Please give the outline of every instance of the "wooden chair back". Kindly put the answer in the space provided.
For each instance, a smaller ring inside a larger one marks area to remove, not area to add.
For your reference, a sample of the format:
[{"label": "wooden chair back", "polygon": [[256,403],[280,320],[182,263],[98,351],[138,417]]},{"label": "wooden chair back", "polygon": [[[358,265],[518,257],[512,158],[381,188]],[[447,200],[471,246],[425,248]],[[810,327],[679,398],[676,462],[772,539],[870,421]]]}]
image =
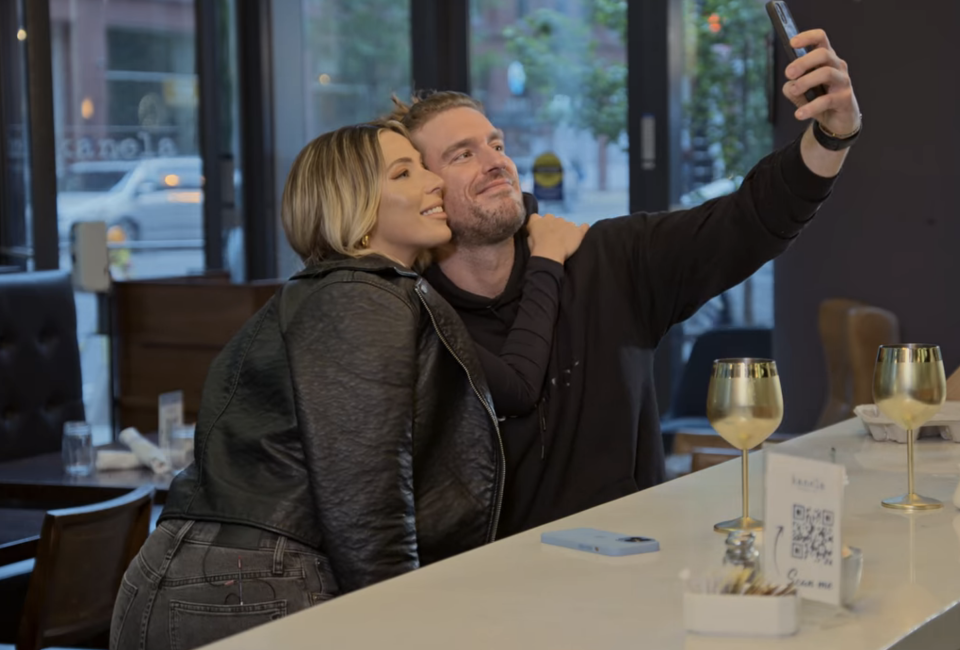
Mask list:
[{"label": "wooden chair back", "polygon": [[44,520],[20,625],[16,650],[37,650],[54,645],[75,645],[108,635],[115,600],[125,571],[147,538],[149,529],[153,491],[152,486],[144,486],[121,497],[102,503],[69,509],[48,511]]}]

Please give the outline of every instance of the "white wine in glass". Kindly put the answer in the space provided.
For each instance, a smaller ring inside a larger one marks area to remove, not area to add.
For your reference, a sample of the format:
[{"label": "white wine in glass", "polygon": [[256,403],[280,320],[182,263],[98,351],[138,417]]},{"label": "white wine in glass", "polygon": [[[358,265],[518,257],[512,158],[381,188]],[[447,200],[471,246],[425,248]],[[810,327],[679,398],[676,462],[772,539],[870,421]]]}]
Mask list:
[{"label": "white wine in glass", "polygon": [[914,488],[914,442],[915,432],[938,412],[944,403],[946,394],[946,381],[940,348],[936,345],[905,344],[880,346],[875,367],[873,392],[876,405],[882,414],[907,431],[908,493],[901,496],[882,500],[884,507],[906,510],[930,510],[942,507],[942,503],[938,500],[918,495]]},{"label": "white wine in glass", "polygon": [[768,438],[780,425],[783,415],[783,401],[779,378],[775,362],[768,359],[737,358],[716,360],[714,364],[708,391],[707,414],[709,421],[718,434],[734,447],[742,451],[742,496],[743,516],[714,525],[716,531],[727,532],[737,530],[760,530],[763,526],[762,522],[749,516],[749,485],[748,452]]}]

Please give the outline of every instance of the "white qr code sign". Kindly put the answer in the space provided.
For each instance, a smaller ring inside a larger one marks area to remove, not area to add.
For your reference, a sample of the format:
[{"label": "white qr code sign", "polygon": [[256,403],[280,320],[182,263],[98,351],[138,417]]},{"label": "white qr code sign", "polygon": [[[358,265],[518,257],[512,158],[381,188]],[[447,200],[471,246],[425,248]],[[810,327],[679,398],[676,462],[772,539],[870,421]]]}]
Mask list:
[{"label": "white qr code sign", "polygon": [[766,451],[764,534],[764,572],[771,581],[795,583],[802,598],[840,605],[841,553],[842,547],[840,525],[845,475],[845,469],[842,465]]}]

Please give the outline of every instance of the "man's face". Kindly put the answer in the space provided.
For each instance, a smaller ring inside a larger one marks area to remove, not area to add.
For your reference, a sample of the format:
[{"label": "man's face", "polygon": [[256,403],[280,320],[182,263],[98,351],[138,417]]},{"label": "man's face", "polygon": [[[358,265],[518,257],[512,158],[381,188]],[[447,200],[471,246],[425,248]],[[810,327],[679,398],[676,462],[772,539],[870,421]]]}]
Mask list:
[{"label": "man's face", "polygon": [[427,168],[441,177],[445,181],[444,206],[455,244],[468,247],[488,246],[509,240],[523,225],[525,214],[516,166],[504,152],[503,134],[493,126],[485,116],[472,108],[458,107],[439,114],[413,134],[413,141],[422,154]]}]

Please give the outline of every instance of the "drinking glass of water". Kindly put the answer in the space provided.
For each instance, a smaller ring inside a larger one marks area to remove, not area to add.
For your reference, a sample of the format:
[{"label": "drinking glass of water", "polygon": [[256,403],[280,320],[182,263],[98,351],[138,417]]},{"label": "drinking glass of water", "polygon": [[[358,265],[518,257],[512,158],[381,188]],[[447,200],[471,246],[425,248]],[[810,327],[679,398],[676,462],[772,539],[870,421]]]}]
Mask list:
[{"label": "drinking glass of water", "polygon": [[62,454],[65,473],[71,476],[87,476],[93,473],[95,466],[95,452],[92,441],[92,433],[91,426],[85,422],[65,422],[63,431]]},{"label": "drinking glass of water", "polygon": [[173,473],[177,473],[183,470],[193,462],[194,458],[194,445],[195,425],[191,424],[186,424],[182,425],[174,425],[171,431],[169,457]]}]

